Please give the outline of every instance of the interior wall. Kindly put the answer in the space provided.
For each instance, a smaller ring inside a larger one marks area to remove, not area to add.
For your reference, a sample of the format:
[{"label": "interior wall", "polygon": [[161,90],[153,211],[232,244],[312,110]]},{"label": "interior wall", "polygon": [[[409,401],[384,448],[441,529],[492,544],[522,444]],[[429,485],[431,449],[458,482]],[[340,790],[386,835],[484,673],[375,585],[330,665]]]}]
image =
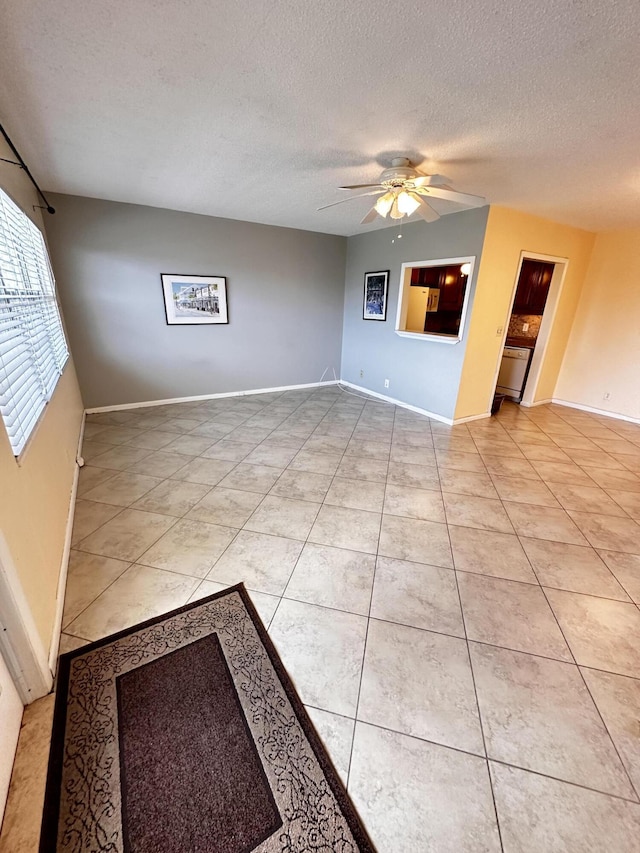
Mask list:
[{"label": "interior wall", "polygon": [[[83,407],[73,362],[70,358],[55,391],[18,463],[13,455],[6,431],[0,417],[0,526],[45,652],[49,652],[56,612],[56,597],[62,559]],[[0,162],[0,185],[44,231],[41,211],[32,207],[42,203],[22,170],[15,166]],[[4,141],[0,141],[0,156],[12,160],[14,156]],[[47,225],[53,219],[47,214]]]},{"label": "interior wall", "polygon": [[[402,263],[470,256],[480,258],[489,208],[485,207],[445,216],[433,223],[415,222],[401,227],[402,238],[398,239],[399,225],[348,238],[342,358],[342,376],[346,381],[447,418],[453,417],[461,371],[468,338],[468,323],[460,343],[454,344],[402,337],[395,332],[401,269]],[[362,320],[364,278],[365,272],[390,269],[386,322]],[[471,290],[468,313],[473,311],[474,295],[478,265],[477,261],[470,285]],[[390,385],[385,389],[384,380],[388,378]]]},{"label": "interior wall", "polygon": [[596,238],[590,263],[554,396],[561,400],[640,420],[640,275],[640,228],[598,233]]},{"label": "interior wall", "polygon": [[[51,195],[58,212],[49,230],[53,260],[86,406],[95,407],[317,382],[328,367],[327,379],[339,371],[346,238],[128,204],[62,195]],[[229,325],[171,325],[166,324],[160,273],[175,273],[227,276]]]},{"label": "interior wall", "polygon": [[501,353],[504,327],[508,324],[510,303],[522,251],[567,258],[568,265],[535,396],[534,402],[552,399],[595,239],[594,233],[556,223],[517,211],[497,206],[490,207],[473,309],[470,320],[468,338],[455,413],[457,419],[487,414],[494,388],[495,374]]}]

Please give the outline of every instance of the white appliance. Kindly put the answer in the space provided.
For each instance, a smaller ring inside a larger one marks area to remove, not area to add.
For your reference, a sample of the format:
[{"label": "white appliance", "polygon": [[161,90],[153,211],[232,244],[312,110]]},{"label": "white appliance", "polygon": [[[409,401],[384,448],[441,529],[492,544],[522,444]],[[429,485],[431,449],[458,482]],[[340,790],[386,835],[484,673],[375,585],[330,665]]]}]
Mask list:
[{"label": "white appliance", "polygon": [[525,347],[519,347],[505,346],[503,353],[496,391],[518,401],[521,399],[528,371],[529,364],[532,353],[532,349]]}]

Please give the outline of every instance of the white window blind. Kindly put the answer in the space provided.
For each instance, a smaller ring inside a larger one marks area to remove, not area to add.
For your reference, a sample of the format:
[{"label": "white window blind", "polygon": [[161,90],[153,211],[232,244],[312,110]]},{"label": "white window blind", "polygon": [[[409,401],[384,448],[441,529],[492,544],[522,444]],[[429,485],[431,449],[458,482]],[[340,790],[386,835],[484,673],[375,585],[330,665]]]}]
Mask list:
[{"label": "white window blind", "polygon": [[18,456],[22,451],[45,406],[51,397],[68,357],[68,351],[55,294],[55,284],[43,235],[35,225],[4,192],[0,189],[0,409],[14,454]]}]

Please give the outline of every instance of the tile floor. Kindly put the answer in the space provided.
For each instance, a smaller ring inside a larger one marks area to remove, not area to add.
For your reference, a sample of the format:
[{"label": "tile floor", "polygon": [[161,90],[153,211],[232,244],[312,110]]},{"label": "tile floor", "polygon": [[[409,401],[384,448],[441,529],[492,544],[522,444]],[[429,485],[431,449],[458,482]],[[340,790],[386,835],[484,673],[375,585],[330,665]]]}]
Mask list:
[{"label": "tile floor", "polygon": [[[640,847],[640,426],[553,406],[526,409],[506,403],[497,417],[450,427],[396,407],[328,387],[92,415],[87,421],[64,620],[63,652],[244,580],[381,853],[516,851],[531,853],[605,851],[627,853]],[[30,808],[37,812],[42,782],[25,783],[23,763],[18,764],[0,847],[3,853],[35,850],[38,819],[26,820]],[[27,710],[29,746],[41,780],[50,698]]]}]

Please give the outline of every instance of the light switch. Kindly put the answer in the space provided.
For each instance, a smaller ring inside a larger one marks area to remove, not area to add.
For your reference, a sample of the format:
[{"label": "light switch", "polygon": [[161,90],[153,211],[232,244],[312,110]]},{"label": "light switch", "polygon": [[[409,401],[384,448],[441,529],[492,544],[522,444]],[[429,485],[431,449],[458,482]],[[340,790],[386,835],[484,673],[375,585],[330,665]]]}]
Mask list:
[{"label": "light switch", "polygon": [[501,336],[503,334],[504,328],[503,326],[497,328],[496,333],[497,336]]},{"label": "light switch", "polygon": [[524,323],[522,327],[522,331],[526,333],[529,329],[529,325],[528,323]]}]

